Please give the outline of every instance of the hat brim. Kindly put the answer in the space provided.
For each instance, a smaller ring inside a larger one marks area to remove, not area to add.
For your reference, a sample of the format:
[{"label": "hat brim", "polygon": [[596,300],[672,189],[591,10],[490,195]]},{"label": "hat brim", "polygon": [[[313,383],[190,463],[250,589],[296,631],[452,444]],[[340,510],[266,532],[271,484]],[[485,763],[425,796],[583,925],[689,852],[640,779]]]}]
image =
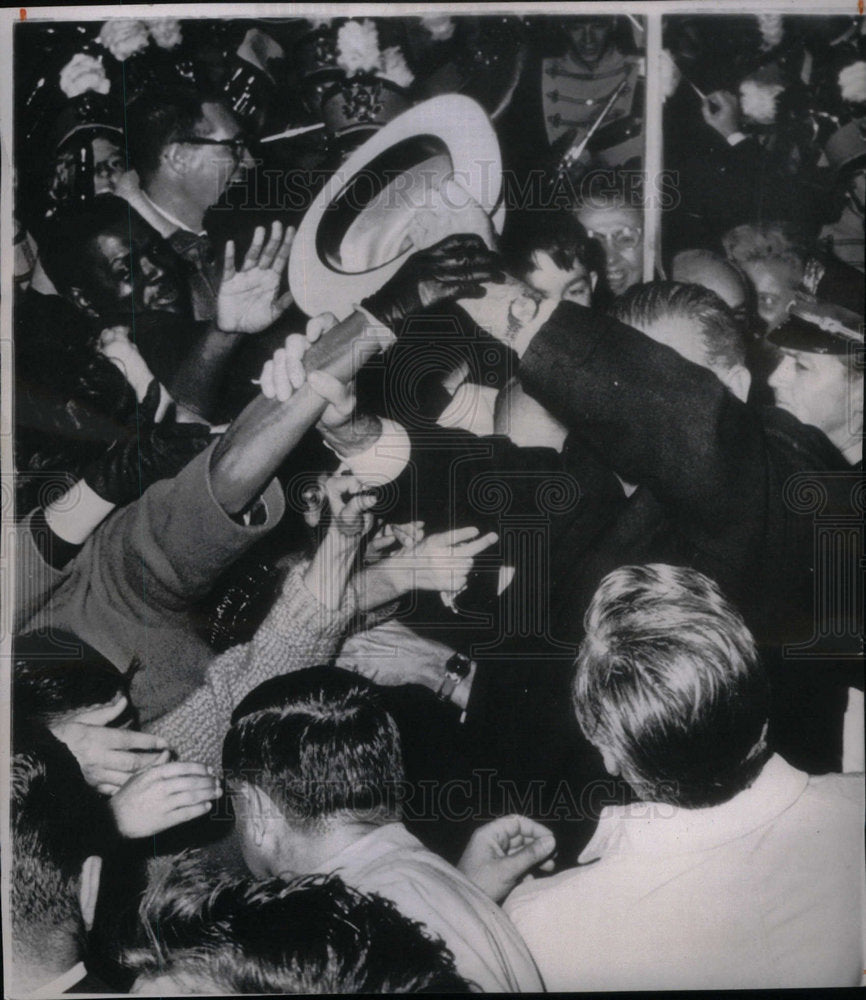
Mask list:
[{"label": "hat brim", "polygon": [[414,106],[384,126],[350,156],[328,181],[304,216],[294,240],[288,266],[289,287],[297,305],[309,316],[331,311],[339,320],[349,315],[353,307],[387,281],[417,247],[411,246],[385,262],[362,271],[341,271],[322,251],[321,229],[327,214],[358,174],[394,147],[418,137],[429,138],[446,151],[453,168],[453,176],[463,190],[492,218],[493,228],[500,233],[504,222],[504,205],[500,205],[502,182],[501,154],[494,129],[484,110],[472,99],[462,95],[443,95]]},{"label": "hat brim", "polygon": [[778,348],[817,354],[847,355],[858,345],[863,345],[863,336],[859,328],[862,324],[861,318],[847,310],[822,303],[812,307],[808,303],[794,306],[785,321],[768,335],[767,340]]}]

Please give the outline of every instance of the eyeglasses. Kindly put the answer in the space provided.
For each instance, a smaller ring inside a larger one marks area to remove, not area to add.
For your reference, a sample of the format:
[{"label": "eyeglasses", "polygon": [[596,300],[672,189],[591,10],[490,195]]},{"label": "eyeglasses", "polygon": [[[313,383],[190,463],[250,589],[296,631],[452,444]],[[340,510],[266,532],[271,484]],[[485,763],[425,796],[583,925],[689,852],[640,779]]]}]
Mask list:
[{"label": "eyeglasses", "polygon": [[621,229],[607,233],[603,233],[592,230],[587,230],[588,237],[614,247],[617,250],[628,250],[637,248],[641,242],[642,234],[642,229],[638,227],[625,227]]},{"label": "eyeglasses", "polygon": [[205,137],[191,136],[178,138],[174,141],[189,144],[203,146],[221,146],[231,150],[236,159],[241,160],[254,141],[250,136],[241,134],[231,138],[217,139]]}]

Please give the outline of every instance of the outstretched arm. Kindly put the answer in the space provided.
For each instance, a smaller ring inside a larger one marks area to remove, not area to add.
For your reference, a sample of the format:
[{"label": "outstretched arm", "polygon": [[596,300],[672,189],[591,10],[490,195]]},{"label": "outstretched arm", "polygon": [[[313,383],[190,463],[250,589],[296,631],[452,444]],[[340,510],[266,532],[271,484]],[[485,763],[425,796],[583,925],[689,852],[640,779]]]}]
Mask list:
[{"label": "outstretched arm", "polygon": [[229,726],[234,707],[251,690],[273,676],[329,661],[354,610],[342,600],[361,540],[372,525],[372,515],[366,512],[376,498],[364,495],[358,483],[348,477],[332,477],[323,484],[332,513],[331,524],[311,562],[296,566],[289,574],[271,611],[249,643],[233,647],[215,659],[206,672],[205,683],[174,709],[148,726],[149,732],[162,738],[181,758],[219,767],[222,739]]}]

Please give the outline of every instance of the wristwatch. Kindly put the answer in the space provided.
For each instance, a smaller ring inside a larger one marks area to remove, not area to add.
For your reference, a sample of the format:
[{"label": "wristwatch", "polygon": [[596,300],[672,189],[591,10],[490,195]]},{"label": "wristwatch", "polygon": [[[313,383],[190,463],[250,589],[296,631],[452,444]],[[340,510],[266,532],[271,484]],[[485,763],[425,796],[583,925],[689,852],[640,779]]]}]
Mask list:
[{"label": "wristwatch", "polygon": [[445,665],[445,676],[436,694],[438,698],[444,702],[449,702],[454,691],[461,682],[470,675],[473,664],[471,658],[459,652],[455,652],[448,660]]}]

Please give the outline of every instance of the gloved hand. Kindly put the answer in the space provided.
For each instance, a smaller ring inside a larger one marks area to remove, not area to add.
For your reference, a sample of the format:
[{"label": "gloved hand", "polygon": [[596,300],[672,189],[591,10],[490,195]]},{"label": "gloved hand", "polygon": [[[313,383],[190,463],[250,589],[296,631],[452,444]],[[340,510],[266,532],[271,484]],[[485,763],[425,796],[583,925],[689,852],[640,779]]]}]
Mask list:
[{"label": "gloved hand", "polygon": [[445,238],[430,248],[416,252],[401,267],[379,290],[361,302],[362,306],[398,335],[406,317],[423,309],[441,302],[470,298],[482,298],[485,294],[482,282],[504,282],[504,274],[496,254],[476,234],[457,234]]},{"label": "gloved hand", "polygon": [[113,442],[101,458],[90,465],[85,471],[82,478],[92,490],[105,500],[119,506],[137,499],[153,483],[161,479],[173,477],[197,454],[208,445],[211,429],[205,424],[176,422],[176,408],[172,405],[158,424],[153,421],[160,402],[160,385],[155,379],[150,386],[140,407],[137,433]]}]

